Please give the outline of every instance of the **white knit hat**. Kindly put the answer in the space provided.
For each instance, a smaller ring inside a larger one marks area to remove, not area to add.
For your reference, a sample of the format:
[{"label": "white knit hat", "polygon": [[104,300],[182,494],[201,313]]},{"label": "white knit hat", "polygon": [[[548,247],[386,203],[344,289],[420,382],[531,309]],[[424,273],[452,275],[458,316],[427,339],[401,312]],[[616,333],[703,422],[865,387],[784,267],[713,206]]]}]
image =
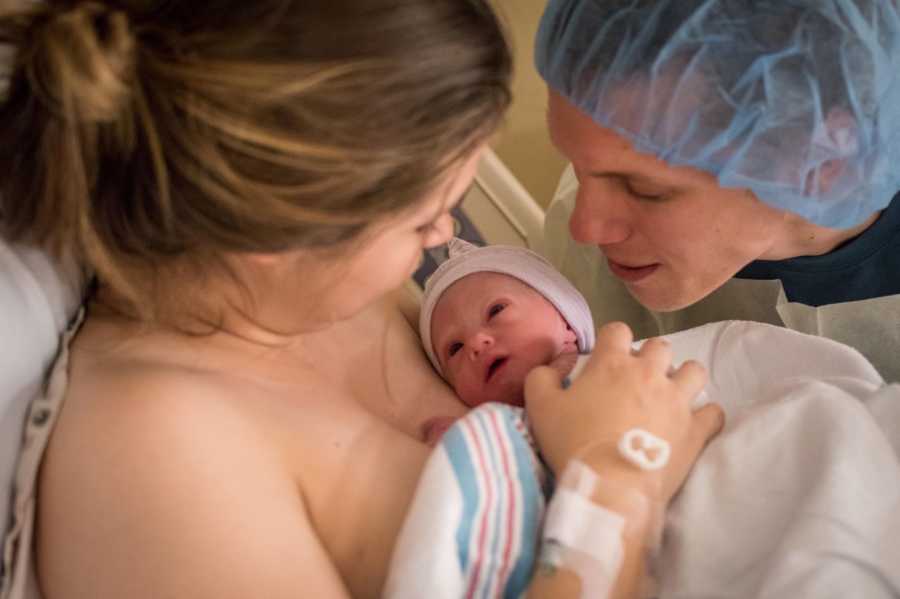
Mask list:
[{"label": "white knit hat", "polygon": [[434,309],[443,293],[454,283],[466,276],[480,272],[493,272],[511,276],[527,284],[544,296],[560,313],[576,335],[579,353],[589,353],[594,346],[595,334],[593,319],[585,299],[569,281],[545,259],[533,251],[520,247],[496,245],[480,247],[458,238],[452,238],[448,245],[449,259],[442,263],[426,282],[419,320],[419,332],[425,350],[436,371],[443,376],[431,339],[431,322]]}]

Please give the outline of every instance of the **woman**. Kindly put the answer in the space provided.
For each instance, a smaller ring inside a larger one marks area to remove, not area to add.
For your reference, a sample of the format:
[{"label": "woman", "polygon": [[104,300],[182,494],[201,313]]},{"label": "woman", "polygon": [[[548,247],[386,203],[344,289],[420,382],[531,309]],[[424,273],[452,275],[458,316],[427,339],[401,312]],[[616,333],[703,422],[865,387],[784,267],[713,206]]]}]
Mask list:
[{"label": "woman", "polygon": [[537,66],[550,88],[549,124],[555,144],[574,166],[563,178],[547,220],[547,245],[553,260],[587,297],[597,321],[625,320],[639,336],[654,336],[724,319],[756,320],[834,339],[859,349],[889,381],[900,380],[900,202],[900,111],[900,11],[893,0],[706,1],[552,0],[548,5],[537,40]]},{"label": "woman", "polygon": [[[376,597],[383,585],[391,549],[428,450],[421,441],[430,421],[464,411],[425,361],[396,291],[415,269],[422,249],[447,241],[452,232],[449,212],[471,182],[481,149],[508,105],[509,56],[495,17],[483,0],[263,0],[256,2],[53,2],[3,17],[1,30],[17,51],[3,114],[2,203],[6,233],[76,256],[97,275],[85,322],[71,347],[68,390],[40,474],[36,554],[40,586],[47,599],[175,597]],[[690,364],[668,377],[669,356],[661,343],[631,357],[627,328],[607,329],[610,359],[585,379],[610,392],[607,409],[595,390],[578,390],[568,412],[544,416],[555,383],[537,378],[530,395],[540,441],[553,465],[560,470],[575,456],[631,489],[667,502],[722,417],[714,408],[691,416],[688,400],[703,384],[702,370]],[[625,466],[605,447],[587,443],[641,425],[670,441],[675,456],[665,472],[645,474]],[[642,534],[625,540],[628,559],[618,589],[629,594],[639,576]],[[557,577],[546,576],[537,592],[560,596]]]}]

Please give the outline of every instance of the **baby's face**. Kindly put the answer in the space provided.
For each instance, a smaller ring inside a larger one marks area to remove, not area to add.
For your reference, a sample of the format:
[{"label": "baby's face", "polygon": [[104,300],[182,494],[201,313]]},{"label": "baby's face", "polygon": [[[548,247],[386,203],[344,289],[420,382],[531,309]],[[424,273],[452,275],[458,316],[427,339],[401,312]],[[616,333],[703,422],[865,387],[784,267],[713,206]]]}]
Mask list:
[{"label": "baby's face", "polygon": [[577,338],[557,309],[543,296],[528,285],[508,275],[481,272],[467,276],[454,283],[440,298],[433,312],[431,326],[433,348],[446,378],[464,403],[471,407],[487,402],[500,402],[520,406],[524,404],[523,390],[525,377],[534,367],[547,364],[563,353],[577,353]]}]

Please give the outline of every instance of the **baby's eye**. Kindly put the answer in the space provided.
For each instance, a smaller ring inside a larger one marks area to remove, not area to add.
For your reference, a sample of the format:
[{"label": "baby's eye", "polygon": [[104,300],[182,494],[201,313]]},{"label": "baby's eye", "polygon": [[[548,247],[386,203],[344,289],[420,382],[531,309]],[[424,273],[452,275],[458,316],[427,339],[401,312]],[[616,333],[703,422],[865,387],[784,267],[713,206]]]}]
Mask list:
[{"label": "baby's eye", "polygon": [[452,357],[462,349],[463,344],[459,342],[455,342],[450,345],[448,352],[449,357]]},{"label": "baby's eye", "polygon": [[501,312],[506,308],[505,304],[495,304],[490,307],[488,315],[489,319],[495,316]]}]

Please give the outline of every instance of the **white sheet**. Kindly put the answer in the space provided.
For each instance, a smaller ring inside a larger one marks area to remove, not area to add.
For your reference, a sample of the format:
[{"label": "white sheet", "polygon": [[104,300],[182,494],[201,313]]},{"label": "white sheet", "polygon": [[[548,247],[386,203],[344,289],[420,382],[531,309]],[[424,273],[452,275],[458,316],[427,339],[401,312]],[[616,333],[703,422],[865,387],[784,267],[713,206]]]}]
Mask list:
[{"label": "white sheet", "polygon": [[693,335],[715,334],[714,341],[703,349],[712,372],[708,395],[725,406],[729,418],[725,431],[705,450],[669,511],[664,546],[659,559],[660,597],[897,597],[900,590],[900,461],[900,390],[897,386],[885,387],[874,369],[853,350],[825,339],[803,336],[770,326],[738,323],[695,329]]},{"label": "white sheet", "polygon": [[26,410],[33,398],[40,395],[45,375],[58,349],[60,336],[78,305],[81,295],[81,281],[73,267],[62,268],[50,260],[43,252],[18,244],[11,244],[0,238],[0,490],[0,525],[5,529],[8,523],[13,478],[19,453]]}]

